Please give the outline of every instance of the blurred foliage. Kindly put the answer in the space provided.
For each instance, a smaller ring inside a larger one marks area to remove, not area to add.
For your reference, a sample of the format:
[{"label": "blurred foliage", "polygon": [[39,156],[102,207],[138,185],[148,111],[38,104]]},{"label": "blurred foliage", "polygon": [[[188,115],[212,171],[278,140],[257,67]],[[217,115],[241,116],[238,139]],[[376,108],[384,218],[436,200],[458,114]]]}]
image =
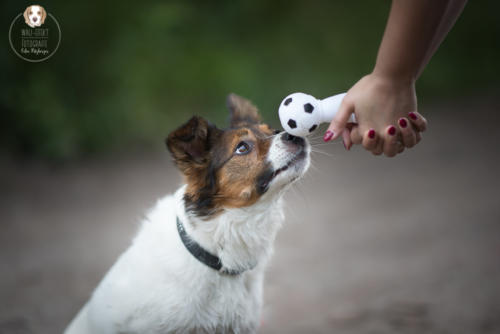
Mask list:
[{"label": "blurred foliage", "polygon": [[[11,51],[6,37],[0,52],[0,132],[1,148],[8,153],[57,160],[73,159],[85,155],[161,144],[167,133],[193,114],[199,114],[224,127],[227,116],[224,97],[231,91],[249,98],[260,107],[265,120],[278,126],[277,106],[285,95],[295,91],[305,91],[322,98],[346,90],[358,79],[372,69],[391,1],[301,1],[297,0],[199,1],[142,1],[138,2],[49,0],[39,3],[58,19],[62,30],[62,44],[54,56],[43,63],[29,63],[20,59]],[[492,1],[470,1],[457,24],[424,73],[418,84],[419,100],[475,94],[496,88],[500,65],[499,58],[500,24],[498,18],[499,2]],[[10,23],[30,3],[8,0],[0,4],[1,30],[7,35]]]}]

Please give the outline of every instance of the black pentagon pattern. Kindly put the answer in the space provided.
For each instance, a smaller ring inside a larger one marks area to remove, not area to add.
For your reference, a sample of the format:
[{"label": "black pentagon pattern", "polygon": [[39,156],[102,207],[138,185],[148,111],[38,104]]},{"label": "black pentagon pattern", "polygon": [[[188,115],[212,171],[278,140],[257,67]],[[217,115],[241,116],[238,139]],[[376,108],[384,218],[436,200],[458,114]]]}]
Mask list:
[{"label": "black pentagon pattern", "polygon": [[291,96],[290,98],[287,98],[284,103],[285,106],[289,105],[292,101],[292,100]]},{"label": "black pentagon pattern", "polygon": [[287,122],[288,126],[292,129],[295,129],[297,126],[296,121],[292,119],[289,119],[288,124]]},{"label": "black pentagon pattern", "polygon": [[304,111],[308,113],[312,113],[314,109],[314,108],[310,103],[306,103],[305,105],[304,103]]},{"label": "black pentagon pattern", "polygon": [[317,127],[317,125],[315,124],[309,129],[309,133],[312,133]]}]

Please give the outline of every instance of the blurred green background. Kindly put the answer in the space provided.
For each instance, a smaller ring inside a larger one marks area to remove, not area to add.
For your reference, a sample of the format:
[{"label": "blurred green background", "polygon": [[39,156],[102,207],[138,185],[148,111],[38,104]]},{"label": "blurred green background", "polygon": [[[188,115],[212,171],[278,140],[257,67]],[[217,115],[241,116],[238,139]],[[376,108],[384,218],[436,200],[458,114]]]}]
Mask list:
[{"label": "blurred green background", "polygon": [[[142,1],[138,2],[96,1],[46,1],[39,3],[59,20],[62,31],[62,44],[54,56],[43,63],[29,63],[18,58],[9,47],[7,34],[11,20],[32,3],[9,0],[0,5],[1,29],[4,33],[3,44],[0,55],[0,148],[4,154],[55,161],[65,161],[98,154],[136,149],[155,149],[161,145],[166,134],[193,114],[199,114],[223,126],[226,119],[225,96],[231,91],[249,98],[260,107],[266,121],[278,126],[277,106],[285,95],[295,91],[303,91],[322,98],[346,90],[358,79],[372,69],[391,1],[275,1],[263,0],[241,1]],[[427,101],[497,93],[500,68],[500,38],[499,1],[469,1],[454,28],[425,71],[417,86],[420,105]]]}]

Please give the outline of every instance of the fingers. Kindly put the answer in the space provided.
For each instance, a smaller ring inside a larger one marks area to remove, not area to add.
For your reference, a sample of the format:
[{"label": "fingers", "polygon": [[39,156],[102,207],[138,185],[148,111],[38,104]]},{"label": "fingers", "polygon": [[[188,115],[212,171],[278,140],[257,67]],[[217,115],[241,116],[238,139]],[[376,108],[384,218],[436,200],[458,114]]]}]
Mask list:
[{"label": "fingers", "polygon": [[416,132],[416,142],[419,143],[421,141],[422,137],[421,133],[420,132]]},{"label": "fingers", "polygon": [[416,136],[415,132],[411,126],[409,126],[409,121],[405,118],[400,118],[398,122],[399,128],[401,134],[401,138],[403,143],[406,147],[410,148],[416,145],[417,141],[416,140]]},{"label": "fingers", "polygon": [[343,135],[344,141],[349,149],[354,144],[362,144],[365,149],[376,155],[384,154],[389,157],[393,157],[398,154],[403,152],[406,148],[410,148],[414,146],[422,140],[422,136],[421,132],[426,130],[427,126],[427,120],[416,112],[408,113],[408,118],[403,117],[398,120],[397,127],[391,125],[386,128],[384,134],[379,134],[373,128],[363,133],[360,130],[359,126],[353,126],[349,133],[350,141],[347,138],[347,133]]},{"label": "fingers", "polygon": [[354,104],[347,102],[345,98],[344,98],[338,111],[331,122],[326,133],[329,131],[334,134],[328,140],[333,140],[339,137],[344,130],[351,114],[354,112]]},{"label": "fingers", "polygon": [[350,138],[352,142],[352,143],[357,145],[361,144],[363,140],[363,136],[358,126],[356,126],[352,128],[350,132]]},{"label": "fingers", "polygon": [[[393,157],[404,151],[406,147],[411,147],[421,140],[421,135],[419,132],[415,132],[408,124],[409,124],[408,120],[402,119],[399,122],[399,130],[394,126],[388,126],[382,136],[378,135],[375,130],[371,129],[364,134],[362,141],[363,147],[375,155],[385,154],[388,157]],[[351,140],[355,134],[355,128],[351,133]]]},{"label": "fingers", "polygon": [[388,157],[393,157],[397,154],[398,154],[401,148],[402,147],[404,151],[404,147],[398,139],[397,132],[396,128],[392,125],[388,127],[387,128],[384,135],[383,153]]},{"label": "fingers", "polygon": [[377,135],[374,129],[369,129],[371,130],[366,131],[364,135],[363,134],[362,144],[365,149],[369,151],[372,151],[376,149],[377,145]]},{"label": "fingers", "polygon": [[[370,152],[375,155],[380,155],[384,152],[386,155],[395,156],[399,148],[397,141],[396,130],[394,126],[390,126],[388,129],[388,136],[390,137],[385,140],[378,135],[374,129],[367,130],[362,138],[362,144],[364,148]],[[352,132],[353,132],[357,129],[354,128]],[[389,151],[386,154],[386,149]],[[352,140],[352,133],[351,138]]]},{"label": "fingers", "polygon": [[398,140],[398,145],[397,154],[398,154],[402,153],[405,149],[404,145],[399,141]]},{"label": "fingers", "polygon": [[427,120],[421,115],[417,112],[416,111],[414,112],[410,112],[408,115],[409,118],[413,126],[415,126],[418,131],[422,132],[426,130],[427,126]]},{"label": "fingers", "polygon": [[381,137],[379,139],[377,135],[377,143],[375,147],[371,152],[372,152],[372,154],[377,156],[382,154],[383,152],[383,147],[384,143]]},{"label": "fingers", "polygon": [[350,133],[350,131],[347,127],[342,133],[343,141],[344,146],[347,151],[349,151],[352,145]]}]

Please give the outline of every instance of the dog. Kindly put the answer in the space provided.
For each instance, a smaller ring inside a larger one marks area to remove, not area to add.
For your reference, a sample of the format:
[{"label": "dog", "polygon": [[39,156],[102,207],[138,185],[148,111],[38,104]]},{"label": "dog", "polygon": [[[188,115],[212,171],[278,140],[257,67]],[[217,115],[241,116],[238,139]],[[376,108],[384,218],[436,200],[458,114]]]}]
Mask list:
[{"label": "dog", "polygon": [[42,6],[36,5],[31,5],[26,8],[23,15],[25,19],[26,24],[30,26],[32,28],[39,27],[44,24],[47,15],[45,10]]},{"label": "dog", "polygon": [[230,127],[222,130],[197,115],[169,134],[166,143],[176,165],[184,176],[185,183],[173,195],[160,199],[144,221],[131,246],[119,258],[97,287],[92,296],[66,329],[65,334],[159,333],[255,333],[259,327],[263,294],[264,269],[273,249],[273,243],[277,232],[284,220],[283,201],[282,196],[292,183],[304,175],[310,165],[310,146],[307,140],[278,131],[262,123],[256,107],[244,98],[231,93],[227,100],[230,116]]}]

